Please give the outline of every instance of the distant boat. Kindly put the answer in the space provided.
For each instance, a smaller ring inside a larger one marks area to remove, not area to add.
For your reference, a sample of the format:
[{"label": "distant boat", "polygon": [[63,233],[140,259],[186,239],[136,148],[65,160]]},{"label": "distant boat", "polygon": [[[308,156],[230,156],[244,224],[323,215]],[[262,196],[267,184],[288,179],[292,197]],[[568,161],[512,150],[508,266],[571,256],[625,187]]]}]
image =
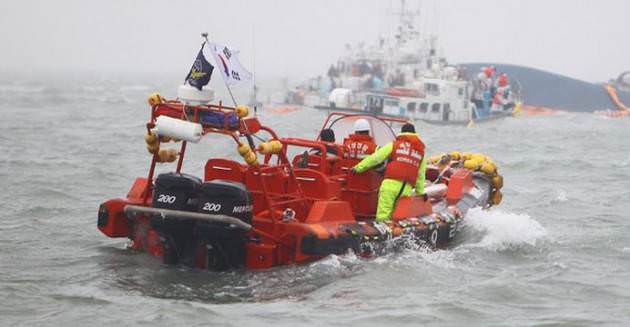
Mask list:
[{"label": "distant boat", "polygon": [[521,108],[520,87],[512,88],[505,78],[503,86],[499,83],[493,95],[489,88],[485,90],[488,98],[477,98],[473,97],[476,87],[482,87],[464,78],[462,69],[452,66],[440,65],[436,63],[431,70],[426,72],[411,84],[403,87],[391,87],[384,90],[372,90],[361,92],[356,92],[350,89],[336,88],[330,94],[327,105],[316,105],[316,109],[354,112],[361,111],[376,115],[423,121],[429,123],[443,125],[470,125],[476,122],[489,121],[511,116],[519,112]]},{"label": "distant boat", "polygon": [[611,109],[616,110],[622,110],[630,106],[630,87],[626,85],[630,72],[623,73],[615,80],[608,83],[591,83],[562,75],[529,67],[508,64],[486,63],[466,63],[458,66],[464,67],[471,77],[483,67],[492,65],[496,67],[497,72],[507,73],[512,81],[518,81],[521,87],[524,107],[534,107],[543,110],[561,110],[573,112],[592,112]]}]

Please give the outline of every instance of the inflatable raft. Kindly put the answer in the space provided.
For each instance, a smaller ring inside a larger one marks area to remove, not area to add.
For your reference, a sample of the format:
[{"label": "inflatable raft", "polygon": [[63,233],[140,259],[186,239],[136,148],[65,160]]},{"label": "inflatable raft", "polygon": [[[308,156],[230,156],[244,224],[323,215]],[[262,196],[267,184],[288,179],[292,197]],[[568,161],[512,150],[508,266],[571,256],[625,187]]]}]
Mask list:
[{"label": "inflatable raft", "polygon": [[[342,254],[352,251],[362,256],[376,255],[392,239],[405,238],[430,247],[444,247],[457,236],[467,211],[474,207],[488,207],[500,203],[502,181],[493,162],[483,155],[457,152],[431,157],[427,170],[426,202],[422,197],[401,197],[389,223],[374,223],[374,217],[382,174],[374,170],[359,174],[348,173],[358,160],[343,157],[344,145],[307,139],[279,137],[272,128],[264,125],[255,117],[248,117],[248,107],[229,107],[222,105],[191,105],[176,101],[167,101],[155,93],[149,100],[151,108],[145,139],[151,158],[147,176],[137,178],[125,197],[108,200],[99,206],[97,228],[108,237],[130,239],[129,248],[145,251],[169,264],[180,264],[215,270],[238,269],[263,269],[283,265],[311,262],[332,254]],[[202,176],[195,176],[182,170],[187,146],[208,134],[224,135],[234,141],[233,151],[243,158],[237,161],[225,158],[208,158]],[[339,141],[349,134],[356,119],[368,119],[377,145],[383,145],[396,138],[391,125],[405,123],[400,119],[331,112],[323,127],[334,130]],[[173,164],[172,172],[156,175],[156,164]],[[330,148],[339,155],[328,155]]]}]

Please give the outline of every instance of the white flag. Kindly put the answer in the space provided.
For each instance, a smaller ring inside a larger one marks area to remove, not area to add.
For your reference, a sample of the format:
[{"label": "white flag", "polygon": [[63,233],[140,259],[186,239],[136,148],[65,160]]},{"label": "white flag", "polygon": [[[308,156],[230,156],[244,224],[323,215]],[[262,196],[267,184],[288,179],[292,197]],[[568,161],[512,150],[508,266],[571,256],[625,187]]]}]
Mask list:
[{"label": "white flag", "polygon": [[234,50],[225,45],[213,43],[208,45],[209,46],[217,64],[217,68],[223,75],[226,84],[231,85],[250,80],[252,78],[252,74],[243,67],[237,57],[237,51]]}]

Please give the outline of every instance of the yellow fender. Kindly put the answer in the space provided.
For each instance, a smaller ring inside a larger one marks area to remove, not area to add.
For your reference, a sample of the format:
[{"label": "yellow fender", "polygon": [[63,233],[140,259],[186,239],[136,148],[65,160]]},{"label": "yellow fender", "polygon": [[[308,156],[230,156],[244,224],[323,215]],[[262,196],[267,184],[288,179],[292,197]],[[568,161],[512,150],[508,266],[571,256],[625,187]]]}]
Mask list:
[{"label": "yellow fender", "polygon": [[144,135],[145,142],[149,145],[157,143],[157,139],[158,139],[156,135],[152,133],[148,132]]},{"label": "yellow fender", "polygon": [[167,161],[169,162],[173,162],[177,160],[179,153],[176,149],[167,149],[168,151],[168,156]]},{"label": "yellow fender", "polygon": [[256,154],[252,151],[250,151],[243,156],[244,159],[247,164],[253,166],[257,166],[258,164],[258,162]]},{"label": "yellow fender", "polygon": [[244,105],[238,105],[235,110],[236,114],[239,118],[243,118],[247,116],[248,116],[249,112],[249,107],[248,107]]},{"label": "yellow fender", "polygon": [[464,163],[464,167],[467,169],[472,170],[476,170],[480,168],[480,162],[476,160],[472,159],[468,160],[467,159]]},{"label": "yellow fender", "polygon": [[258,163],[257,157],[256,155],[248,145],[244,143],[239,143],[237,149],[239,153],[243,158],[248,165],[256,166]]},{"label": "yellow fender", "polygon": [[485,161],[480,168],[481,171],[489,176],[495,176],[497,173],[497,169],[494,163]]},{"label": "yellow fender", "polygon": [[160,93],[156,92],[151,94],[150,94],[147,100],[148,104],[152,107],[158,104],[159,104],[163,103],[163,99]]},{"label": "yellow fender", "polygon": [[251,148],[247,144],[243,143],[239,143],[238,148],[237,147],[238,153],[242,156],[244,156],[246,153],[251,152]]},{"label": "yellow fender", "polygon": [[442,168],[444,167],[443,162],[451,160],[458,160],[463,162],[463,168],[473,171],[479,171],[485,174],[489,178],[491,179],[492,187],[492,191],[489,201],[490,205],[498,205],[502,200],[503,196],[500,190],[504,184],[503,176],[499,174],[497,165],[492,158],[483,154],[466,152],[453,151],[451,152],[430,157],[429,162]]},{"label": "yellow fender", "polygon": [[493,205],[497,205],[501,203],[502,199],[502,193],[498,190],[496,190],[492,195],[490,201]]},{"label": "yellow fender", "polygon": [[159,147],[159,143],[155,142],[156,143],[148,144],[147,145],[147,150],[150,154],[154,154],[158,151]]},{"label": "yellow fender", "polygon": [[173,162],[177,159],[178,155],[178,151],[174,149],[160,149],[158,153],[158,156],[157,161],[161,163],[169,163]]},{"label": "yellow fender", "polygon": [[282,143],[280,141],[276,140],[272,140],[272,141],[260,143],[257,149],[259,153],[268,154],[276,154],[281,152],[283,147]]},{"label": "yellow fender", "polygon": [[478,161],[481,163],[486,160],[486,156],[482,154],[478,153],[474,153],[472,154],[470,159]]},{"label": "yellow fender", "polygon": [[502,188],[503,186],[503,178],[501,175],[497,175],[493,177],[492,180],[493,187],[498,190]]}]

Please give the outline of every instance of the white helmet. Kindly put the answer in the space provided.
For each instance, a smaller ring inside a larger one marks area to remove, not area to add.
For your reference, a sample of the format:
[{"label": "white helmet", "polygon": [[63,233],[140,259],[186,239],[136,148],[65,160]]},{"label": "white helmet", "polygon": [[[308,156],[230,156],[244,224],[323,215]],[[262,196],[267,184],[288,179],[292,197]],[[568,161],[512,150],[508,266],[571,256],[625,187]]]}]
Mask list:
[{"label": "white helmet", "polygon": [[355,132],[366,131],[370,131],[370,126],[369,122],[365,119],[361,118],[362,119],[358,119],[354,124],[354,130]]}]

